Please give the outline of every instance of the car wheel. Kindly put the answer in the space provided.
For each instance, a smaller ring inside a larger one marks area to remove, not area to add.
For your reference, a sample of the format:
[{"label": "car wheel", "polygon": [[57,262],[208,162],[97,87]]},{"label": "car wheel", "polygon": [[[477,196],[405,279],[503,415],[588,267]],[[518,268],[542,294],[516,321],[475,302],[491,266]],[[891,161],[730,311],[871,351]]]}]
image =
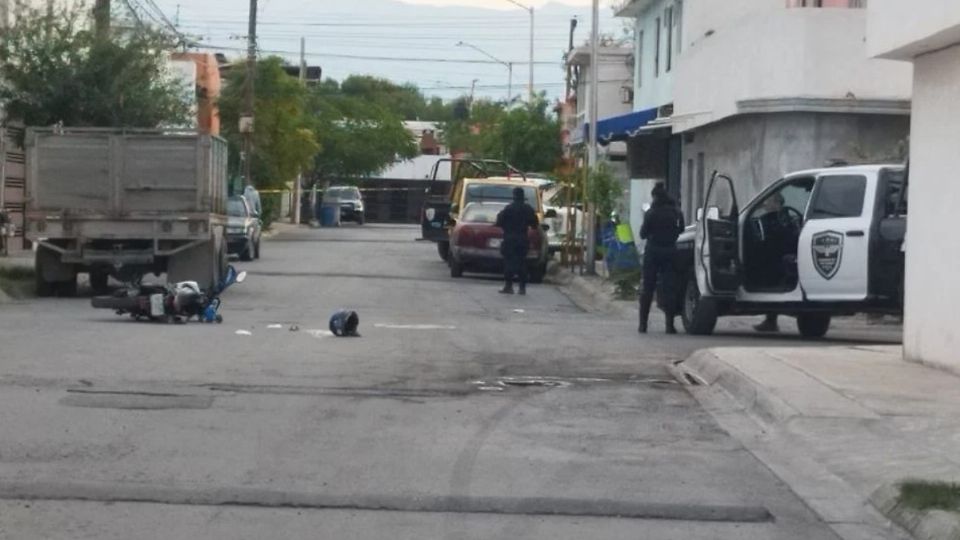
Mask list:
[{"label": "car wheel", "polygon": [[712,299],[702,297],[698,287],[695,271],[691,273],[687,281],[683,301],[683,308],[681,312],[681,318],[686,332],[692,335],[711,335],[714,331],[718,317],[716,302]]},{"label": "car wheel", "polygon": [[542,264],[538,264],[531,269],[529,275],[530,282],[536,284],[541,284],[544,279],[546,271],[546,263]]},{"label": "car wheel", "polygon": [[450,272],[451,277],[455,278],[459,278],[463,276],[463,271],[464,271],[462,263],[459,262],[452,258],[449,260]]},{"label": "car wheel", "polygon": [[260,250],[261,240],[259,237],[254,244],[253,254],[253,258],[256,259],[260,259]]},{"label": "car wheel", "polygon": [[824,337],[828,331],[831,324],[832,317],[830,314],[816,313],[806,313],[797,315],[797,325],[801,336],[805,338],[816,339]]},{"label": "car wheel", "polygon": [[358,216],[356,221],[358,225],[362,226],[365,222],[365,218],[363,214],[358,215]]},{"label": "car wheel", "polygon": [[254,244],[252,239],[248,239],[245,244],[246,244],[242,251],[240,253],[239,257],[241,261],[249,261],[253,260],[253,246]]},{"label": "car wheel", "polygon": [[449,242],[438,242],[437,245],[438,253],[443,261],[449,261],[450,257],[450,246]]}]

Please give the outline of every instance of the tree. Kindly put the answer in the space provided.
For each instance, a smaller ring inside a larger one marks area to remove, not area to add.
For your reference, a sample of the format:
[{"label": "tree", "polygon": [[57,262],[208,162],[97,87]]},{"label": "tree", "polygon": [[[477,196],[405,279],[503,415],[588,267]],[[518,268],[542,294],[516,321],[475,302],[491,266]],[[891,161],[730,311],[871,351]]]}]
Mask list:
[{"label": "tree", "polygon": [[[307,91],[296,78],[290,77],[283,69],[283,60],[278,57],[269,57],[258,62],[256,72],[255,122],[253,140],[254,147],[251,166],[253,182],[259,188],[281,188],[312,166],[314,157],[320,149],[306,107]],[[231,66],[220,102],[220,109],[224,135],[230,144],[231,170],[235,172],[240,168],[240,153],[242,146],[242,137],[238,129],[242,104],[245,69],[244,65],[238,63]]]},{"label": "tree", "polygon": [[31,125],[49,125],[60,123],[66,126],[135,127],[154,128],[164,124],[179,124],[189,119],[190,111],[183,94],[182,84],[174,78],[167,68],[167,52],[174,42],[163,33],[146,28],[101,39],[92,31],[88,14],[79,8],[51,10],[29,9],[19,16],[13,26],[0,32],[0,103],[10,117]]},{"label": "tree", "polygon": [[327,81],[311,92],[309,110],[317,139],[323,150],[317,154],[313,166],[316,179],[321,180],[366,176],[378,173],[398,159],[408,159],[416,156],[418,152],[412,136],[405,128],[400,116],[383,104],[352,92],[345,92],[332,81]]},{"label": "tree", "polygon": [[453,149],[466,152],[478,158],[501,159],[524,171],[535,172],[553,171],[559,163],[562,155],[560,123],[549,111],[547,101],[542,98],[529,103],[507,109],[504,103],[478,99],[468,110],[470,115],[466,119],[449,122],[444,126],[445,142]]}]

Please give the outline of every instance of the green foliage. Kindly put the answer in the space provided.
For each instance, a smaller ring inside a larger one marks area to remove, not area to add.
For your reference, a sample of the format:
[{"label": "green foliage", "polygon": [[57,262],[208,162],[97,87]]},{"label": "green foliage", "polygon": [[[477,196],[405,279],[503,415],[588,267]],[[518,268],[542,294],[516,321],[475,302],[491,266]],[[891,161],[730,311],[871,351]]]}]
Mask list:
[{"label": "green foliage", "polygon": [[[255,110],[254,148],[251,168],[254,185],[261,189],[283,188],[299,174],[310,168],[314,157],[320,149],[312,124],[306,113],[307,91],[296,79],[287,75],[283,68],[283,59],[276,57],[269,57],[257,63],[255,87],[256,91]],[[242,138],[239,132],[239,120],[243,106],[243,94],[245,70],[241,64],[235,64],[230,71],[219,103],[224,136],[230,144],[231,170],[236,171],[240,170],[240,153],[242,146]]]},{"label": "green foliage", "polygon": [[281,193],[265,193],[261,195],[261,204],[262,210],[260,218],[264,230],[268,230],[273,222],[281,217],[282,199],[285,195]]},{"label": "green foliage", "polygon": [[620,272],[612,277],[615,285],[615,290],[614,294],[616,299],[623,300],[635,300],[639,293],[639,289],[642,282],[642,270],[638,268],[633,270]]},{"label": "green foliage", "polygon": [[323,149],[315,157],[313,168],[317,180],[367,176],[378,173],[397,159],[408,159],[416,156],[418,151],[412,136],[404,126],[401,116],[384,104],[342,91],[332,80],[312,90],[308,100],[308,109],[315,134]]},{"label": "green foliage", "polygon": [[91,31],[87,13],[80,6],[71,9],[45,10],[27,9],[10,28],[0,31],[0,72],[4,78],[0,86],[0,102],[10,116],[29,125],[50,125],[61,122],[66,126],[136,127],[153,128],[161,125],[183,123],[190,115],[189,105],[183,100],[183,86],[168,72],[166,51],[174,44],[168,36],[146,28],[130,33],[101,38]]},{"label": "green foliage", "polygon": [[467,118],[451,120],[444,127],[445,142],[453,149],[467,152],[476,157],[501,159],[524,171],[551,171],[559,164],[562,154],[559,120],[548,110],[548,103],[542,98],[530,103],[508,108],[503,103],[486,100],[475,101],[469,109]]},{"label": "green foliage", "polygon": [[918,510],[926,510],[935,509],[953,511],[960,511],[960,484],[943,482],[908,481],[900,485],[900,502],[906,506]]},{"label": "green foliage", "polygon": [[604,163],[600,163],[598,166],[590,175],[587,192],[590,200],[596,210],[596,215],[601,219],[607,219],[617,207],[617,204],[623,194],[623,189],[621,184],[613,175],[609,167]]}]

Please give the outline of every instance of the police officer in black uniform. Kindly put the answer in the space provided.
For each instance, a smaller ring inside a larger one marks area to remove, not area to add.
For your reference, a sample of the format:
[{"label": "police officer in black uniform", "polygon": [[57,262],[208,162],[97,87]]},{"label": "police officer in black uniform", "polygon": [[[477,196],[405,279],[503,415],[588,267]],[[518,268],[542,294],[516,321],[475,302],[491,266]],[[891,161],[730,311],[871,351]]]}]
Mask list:
[{"label": "police officer in black uniform", "polygon": [[535,210],[525,202],[525,191],[521,188],[516,186],[513,190],[513,202],[504,208],[497,216],[496,226],[502,229],[504,234],[501,246],[501,253],[504,259],[505,286],[499,292],[503,294],[514,294],[513,283],[514,276],[519,279],[519,295],[525,295],[527,278],[526,257],[529,248],[528,229],[536,228],[539,224]]},{"label": "police officer in black uniform", "polygon": [[684,219],[676,204],[666,191],[663,183],[658,183],[651,192],[653,199],[651,207],[644,215],[644,220],[639,236],[646,241],[643,264],[643,287],[640,299],[640,318],[638,331],[646,334],[650,309],[659,283],[662,287],[663,303],[666,320],[666,333],[675,334],[674,320],[676,308],[675,279],[674,263],[676,252],[676,241],[684,228]]}]

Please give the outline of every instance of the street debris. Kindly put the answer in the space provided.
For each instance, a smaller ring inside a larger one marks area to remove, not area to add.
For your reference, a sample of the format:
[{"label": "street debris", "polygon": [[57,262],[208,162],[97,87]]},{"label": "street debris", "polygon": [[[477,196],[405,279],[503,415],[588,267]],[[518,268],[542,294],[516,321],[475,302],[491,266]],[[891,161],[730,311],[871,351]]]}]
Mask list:
[{"label": "street debris", "polygon": [[525,313],[525,310],[521,309],[514,309],[513,312],[519,314],[521,314]]},{"label": "street debris", "polygon": [[294,324],[293,324],[289,327],[289,331],[294,332],[296,332],[300,330],[300,328],[298,325]]},{"label": "street debris", "polygon": [[280,324],[270,324],[266,326],[269,329],[282,329],[284,325]]},{"label": "street debris", "polygon": [[237,335],[246,336],[250,336],[254,335],[250,331],[240,329],[242,330],[238,330],[234,333]]}]

